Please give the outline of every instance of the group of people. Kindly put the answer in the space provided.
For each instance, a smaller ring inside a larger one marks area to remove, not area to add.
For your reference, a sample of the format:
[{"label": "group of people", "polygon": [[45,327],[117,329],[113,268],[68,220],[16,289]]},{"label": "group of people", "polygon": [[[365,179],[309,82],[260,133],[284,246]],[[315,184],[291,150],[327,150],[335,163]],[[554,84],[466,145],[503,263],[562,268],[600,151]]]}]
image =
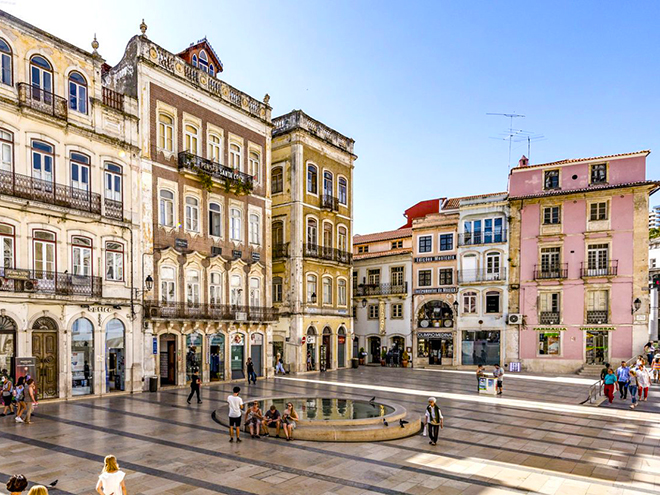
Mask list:
[{"label": "group of people", "polygon": [[[253,401],[245,413],[245,424],[249,429],[252,438],[257,439],[263,437],[268,438],[270,434],[269,428],[275,428],[277,438],[280,434],[280,429],[283,430],[287,441],[293,440],[293,433],[299,417],[294,408],[292,403],[288,402],[283,413],[280,413],[275,405],[271,405],[264,415],[261,410],[258,401]],[[230,442],[234,442],[234,433],[237,442],[241,442],[240,435],[241,422],[243,415],[243,411],[245,407],[242,399],[239,395],[241,388],[237,386],[233,388],[233,394],[228,396],[227,400],[229,408],[229,426]]]},{"label": "group of people", "polygon": [[[503,382],[504,372],[502,368],[497,364],[495,364],[492,374],[493,377],[496,381],[496,391],[497,395],[502,395],[503,391]],[[486,370],[483,365],[478,365],[476,372],[477,384],[477,393],[479,393],[480,387],[480,379],[487,376]]]},{"label": "group of people", "polygon": [[[621,400],[626,400],[630,392],[631,403],[630,408],[633,409],[637,407],[641,401],[647,401],[649,389],[652,381],[658,383],[660,372],[660,353],[652,357],[651,363],[642,355],[638,356],[634,365],[628,366],[627,361],[622,361],[620,366],[615,370],[607,362],[601,373],[601,377],[604,387],[604,392],[608,399],[609,403],[613,403],[615,390],[618,391]],[[651,372],[646,366],[650,364]]]},{"label": "group of people", "polygon": [[15,422],[30,424],[35,407],[38,405],[37,397],[36,384],[33,378],[29,376],[20,376],[14,385],[10,375],[3,369],[0,377],[2,396],[2,402],[3,410],[0,417],[15,415]]},{"label": "group of people", "polygon": [[402,361],[403,353],[401,349],[396,345],[385,352],[385,358],[386,366],[391,367],[398,367],[402,366]]}]

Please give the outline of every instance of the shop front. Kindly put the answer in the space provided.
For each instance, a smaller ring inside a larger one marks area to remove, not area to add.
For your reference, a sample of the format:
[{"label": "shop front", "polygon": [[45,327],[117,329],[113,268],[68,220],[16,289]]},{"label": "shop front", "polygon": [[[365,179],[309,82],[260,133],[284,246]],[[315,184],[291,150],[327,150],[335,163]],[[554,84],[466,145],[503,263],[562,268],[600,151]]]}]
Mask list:
[{"label": "shop front", "polygon": [[106,369],[106,392],[125,391],[125,327],[121,320],[114,318],[106,324],[105,337]]},{"label": "shop front", "polygon": [[454,332],[417,331],[417,358],[427,360],[429,365],[452,365],[454,356]]},{"label": "shop front", "polygon": [[176,368],[177,360],[177,340],[175,334],[162,334],[159,338],[159,368],[160,384],[161,386],[170,385],[176,385],[177,381],[177,372]]},{"label": "shop front", "polygon": [[609,347],[609,332],[601,330],[598,328],[593,328],[585,330],[585,360],[587,364],[602,364],[608,361]]},{"label": "shop front", "polygon": [[501,336],[501,331],[470,331],[462,330],[461,353],[461,365],[480,365],[491,366],[496,364],[501,365],[501,346],[500,342]]},{"label": "shop front", "polygon": [[76,396],[83,395],[88,395],[94,393],[93,372],[94,374],[94,327],[90,320],[86,318],[80,317],[73,323],[71,335],[71,361],[72,383],[72,395]]},{"label": "shop front", "polygon": [[307,371],[312,371],[317,369],[316,364],[316,331],[313,327],[309,327],[307,331],[306,340],[306,355]]},{"label": "shop front", "polygon": [[16,340],[17,324],[12,318],[2,315],[0,318],[0,372],[5,369],[13,376],[12,363],[12,359],[16,354]]},{"label": "shop front", "polygon": [[234,333],[231,337],[231,379],[233,380],[245,378],[244,364],[245,360],[245,336],[241,333]]},{"label": "shop front", "polygon": [[284,348],[284,341],[282,337],[278,336],[273,336],[272,347],[272,366],[274,370],[277,366],[278,357],[282,359],[285,363]]},{"label": "shop front", "polygon": [[252,333],[250,336],[250,356],[252,360],[254,367],[255,372],[257,376],[263,376],[262,356],[263,342],[263,334],[259,333]]},{"label": "shop front", "polygon": [[376,336],[372,336],[368,338],[369,345],[368,346],[368,355],[369,363],[380,363],[381,359],[381,338]]},{"label": "shop front", "polygon": [[222,333],[216,333],[208,336],[208,351],[209,355],[208,359],[209,367],[209,377],[210,381],[221,381],[225,380],[225,335]]},{"label": "shop front", "polygon": [[338,348],[337,355],[338,353],[338,367],[342,368],[346,366],[346,333],[344,328],[340,327],[338,330],[337,344]]},{"label": "shop front", "polygon": [[201,333],[197,332],[193,332],[185,336],[186,342],[186,382],[190,382],[191,378],[194,373],[201,373],[202,353],[202,344],[203,338]]},{"label": "shop front", "polygon": [[321,351],[322,370],[328,370],[332,368],[332,339],[331,330],[329,327],[325,327],[323,331]]}]

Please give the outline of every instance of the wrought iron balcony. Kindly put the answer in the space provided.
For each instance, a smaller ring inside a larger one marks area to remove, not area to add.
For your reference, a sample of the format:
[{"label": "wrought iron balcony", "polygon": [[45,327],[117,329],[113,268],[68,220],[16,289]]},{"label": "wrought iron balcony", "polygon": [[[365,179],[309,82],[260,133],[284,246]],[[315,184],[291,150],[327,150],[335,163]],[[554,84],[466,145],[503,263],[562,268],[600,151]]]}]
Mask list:
[{"label": "wrought iron balcony", "polygon": [[503,230],[498,232],[467,232],[458,234],[458,240],[459,246],[466,246],[490,244],[506,242],[507,240],[507,230]]},{"label": "wrought iron balcony", "polygon": [[103,104],[119,111],[123,111],[124,107],[124,95],[106,87],[102,87],[102,100]]},{"label": "wrought iron balcony", "polygon": [[539,323],[545,325],[558,325],[560,322],[560,312],[543,312],[543,311],[539,313]]},{"label": "wrought iron balcony", "polygon": [[408,290],[408,282],[404,282],[400,284],[382,283],[384,284],[361,284],[354,289],[354,296],[366,296],[389,295],[407,294]]},{"label": "wrought iron balcony", "polygon": [[323,194],[321,197],[321,208],[328,209],[332,211],[339,211],[339,199],[331,195]]},{"label": "wrought iron balcony", "polygon": [[18,83],[18,87],[19,105],[28,107],[40,112],[57,118],[66,120],[68,113],[68,103],[66,99],[53,94],[29,83]]},{"label": "wrought iron balcony", "polygon": [[282,243],[278,244],[274,244],[272,248],[272,255],[273,259],[287,257],[289,256],[289,243]]},{"label": "wrought iron balcony", "polygon": [[489,272],[488,270],[478,269],[460,270],[458,273],[458,277],[459,283],[465,284],[483,282],[493,282],[506,280],[506,269],[502,267],[498,272]]},{"label": "wrought iron balcony", "polygon": [[594,310],[592,311],[587,311],[587,315],[586,322],[588,324],[608,324],[608,310]]},{"label": "wrought iron balcony", "polygon": [[251,191],[253,187],[253,177],[244,173],[230,168],[206,158],[201,157],[187,151],[181,151],[178,156],[178,166],[179,170],[186,170],[197,173],[201,172],[210,175],[212,178],[220,180],[227,180],[235,184],[238,184],[248,188]]},{"label": "wrought iron balcony", "polygon": [[75,275],[64,271],[64,273],[40,270],[18,269],[0,268],[0,291],[23,293],[54,294],[54,295],[73,296],[102,297],[102,281],[101,277],[82,275]]},{"label": "wrought iron balcony", "polygon": [[321,246],[316,244],[303,244],[303,251],[304,257],[333,261],[344,264],[352,264],[352,254],[349,252],[333,248]]},{"label": "wrought iron balcony", "polygon": [[568,274],[568,263],[561,263],[563,264],[549,265],[534,265],[534,280],[553,279],[560,279],[567,278]]},{"label": "wrought iron balcony", "polygon": [[581,263],[581,278],[592,277],[603,277],[616,276],[618,269],[618,260],[611,260],[606,263],[596,263],[595,265],[591,265],[591,267],[589,263]]},{"label": "wrought iron balcony", "polygon": [[199,319],[220,320],[260,322],[277,320],[278,311],[274,308],[259,306],[250,306],[215,304],[196,303],[178,302],[165,302],[164,301],[145,301],[145,318],[151,319],[156,318],[173,319],[171,318],[188,319]]}]

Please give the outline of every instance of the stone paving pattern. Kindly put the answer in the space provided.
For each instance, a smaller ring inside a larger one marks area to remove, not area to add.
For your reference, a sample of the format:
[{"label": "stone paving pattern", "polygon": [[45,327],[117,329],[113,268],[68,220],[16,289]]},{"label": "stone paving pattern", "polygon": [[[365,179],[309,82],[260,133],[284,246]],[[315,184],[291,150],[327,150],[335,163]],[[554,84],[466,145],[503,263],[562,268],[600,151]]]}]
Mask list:
[{"label": "stone paving pattern", "polygon": [[0,418],[0,480],[21,471],[33,482],[47,484],[58,478],[56,494],[92,494],[106,454],[117,455],[130,494],[349,494],[560,494],[660,494],[660,416],[644,411],[653,403],[644,404],[635,411],[609,410],[605,407],[576,406],[586,397],[588,384],[524,379],[507,375],[503,398],[477,396],[474,375],[466,373],[371,367],[355,369],[261,380],[255,385],[241,384],[243,398],[273,395],[334,395],[366,399],[373,397],[396,402],[421,416],[429,390],[435,393],[446,420],[437,447],[429,446],[427,438],[417,435],[401,440],[377,443],[324,443],[268,439],[254,440],[245,435],[242,444],[229,444],[227,431],[211,419],[211,412],[223,403],[234,384],[225,383],[203,388],[203,404],[186,405],[187,389],[170,389],[159,392],[40,404],[32,425],[17,424],[12,417]]}]

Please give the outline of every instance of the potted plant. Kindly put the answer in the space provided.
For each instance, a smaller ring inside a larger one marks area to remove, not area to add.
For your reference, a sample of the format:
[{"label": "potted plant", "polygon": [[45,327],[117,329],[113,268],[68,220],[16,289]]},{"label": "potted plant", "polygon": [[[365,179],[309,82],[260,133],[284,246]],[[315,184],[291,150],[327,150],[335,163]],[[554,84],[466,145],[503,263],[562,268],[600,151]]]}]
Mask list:
[{"label": "potted plant", "polygon": [[404,351],[402,354],[402,365],[405,369],[408,365],[409,361],[409,356],[408,352],[404,350]]},{"label": "potted plant", "polygon": [[386,366],[386,361],[387,353],[385,349],[382,349],[381,352],[381,366]]},{"label": "potted plant", "polygon": [[359,350],[359,363],[360,365],[364,365],[365,364],[365,360],[367,353],[366,353],[364,348],[362,346]]}]

